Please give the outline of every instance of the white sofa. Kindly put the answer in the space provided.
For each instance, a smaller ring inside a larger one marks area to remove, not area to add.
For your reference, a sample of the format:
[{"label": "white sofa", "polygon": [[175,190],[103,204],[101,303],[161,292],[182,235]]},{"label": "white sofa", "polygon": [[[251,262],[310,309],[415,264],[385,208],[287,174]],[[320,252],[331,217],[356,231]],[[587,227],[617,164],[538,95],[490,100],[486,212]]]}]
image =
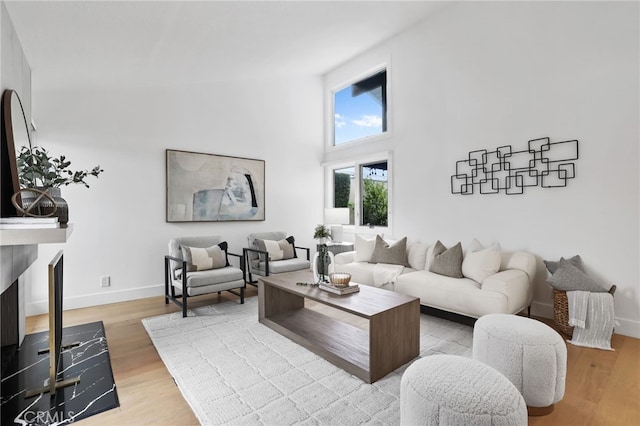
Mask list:
[{"label": "white sofa", "polygon": [[536,268],[536,257],[526,252],[500,252],[501,263],[498,271],[477,282],[469,278],[454,278],[429,271],[430,247],[424,244],[408,242],[406,247],[408,264],[392,281],[386,281],[389,275],[385,265],[370,263],[366,261],[358,261],[357,251],[341,253],[335,256],[335,271],[348,272],[352,275],[352,282],[367,285],[371,285],[420,298],[421,305],[473,318],[492,313],[516,314],[531,306],[533,292],[532,284]]}]

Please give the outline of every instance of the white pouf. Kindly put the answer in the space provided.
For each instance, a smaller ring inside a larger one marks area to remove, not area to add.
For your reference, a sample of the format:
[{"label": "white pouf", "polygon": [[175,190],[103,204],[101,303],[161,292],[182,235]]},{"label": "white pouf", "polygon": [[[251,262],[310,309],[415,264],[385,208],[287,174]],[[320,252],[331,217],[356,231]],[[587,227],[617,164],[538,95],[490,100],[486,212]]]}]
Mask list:
[{"label": "white pouf", "polygon": [[483,316],[477,320],[474,327],[472,352],[474,359],[485,363],[501,372],[513,383],[523,396],[531,415],[547,414],[553,410],[553,405],[563,398],[565,390],[567,351],[566,345],[562,337],[553,329],[540,321],[515,315],[503,314],[492,314]]},{"label": "white pouf", "polygon": [[496,370],[478,361],[454,355],[435,355],[416,360],[402,375],[400,397],[401,425],[526,425],[528,420],[525,401],[514,385]]}]

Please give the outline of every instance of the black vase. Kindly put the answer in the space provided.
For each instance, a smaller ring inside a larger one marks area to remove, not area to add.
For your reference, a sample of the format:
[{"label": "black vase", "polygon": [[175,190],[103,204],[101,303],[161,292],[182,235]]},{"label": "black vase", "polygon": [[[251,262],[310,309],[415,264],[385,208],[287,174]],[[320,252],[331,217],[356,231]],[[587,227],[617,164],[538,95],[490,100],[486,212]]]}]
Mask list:
[{"label": "black vase", "polygon": [[[31,216],[52,217],[58,217],[59,222],[62,224],[68,223],[68,204],[61,196],[61,192],[60,188],[45,188],[39,187],[34,189],[47,193],[53,200],[53,202],[48,198],[37,192],[25,190],[21,192],[22,206],[25,211],[28,211]],[[33,204],[37,202],[37,206]]]}]

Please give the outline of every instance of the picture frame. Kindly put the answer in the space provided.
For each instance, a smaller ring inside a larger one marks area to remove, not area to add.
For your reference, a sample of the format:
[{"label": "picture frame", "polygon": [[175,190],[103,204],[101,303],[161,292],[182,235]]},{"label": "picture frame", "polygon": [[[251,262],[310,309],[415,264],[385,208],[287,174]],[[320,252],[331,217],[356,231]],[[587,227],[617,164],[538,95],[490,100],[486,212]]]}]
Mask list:
[{"label": "picture frame", "polygon": [[178,222],[256,221],[265,221],[265,164],[264,160],[178,150],[166,149],[166,222]]}]

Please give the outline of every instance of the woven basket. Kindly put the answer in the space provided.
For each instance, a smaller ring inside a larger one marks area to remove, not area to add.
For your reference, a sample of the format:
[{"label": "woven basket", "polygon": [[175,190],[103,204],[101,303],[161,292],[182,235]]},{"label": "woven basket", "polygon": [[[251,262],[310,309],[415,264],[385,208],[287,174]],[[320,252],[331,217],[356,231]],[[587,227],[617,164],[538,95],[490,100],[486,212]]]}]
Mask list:
[{"label": "woven basket", "polygon": [[[560,331],[568,337],[572,338],[574,327],[568,324],[569,317],[568,314],[568,299],[565,291],[554,289],[553,290],[553,298],[554,320]],[[608,292],[613,295],[616,290],[616,285],[612,285]]]}]

